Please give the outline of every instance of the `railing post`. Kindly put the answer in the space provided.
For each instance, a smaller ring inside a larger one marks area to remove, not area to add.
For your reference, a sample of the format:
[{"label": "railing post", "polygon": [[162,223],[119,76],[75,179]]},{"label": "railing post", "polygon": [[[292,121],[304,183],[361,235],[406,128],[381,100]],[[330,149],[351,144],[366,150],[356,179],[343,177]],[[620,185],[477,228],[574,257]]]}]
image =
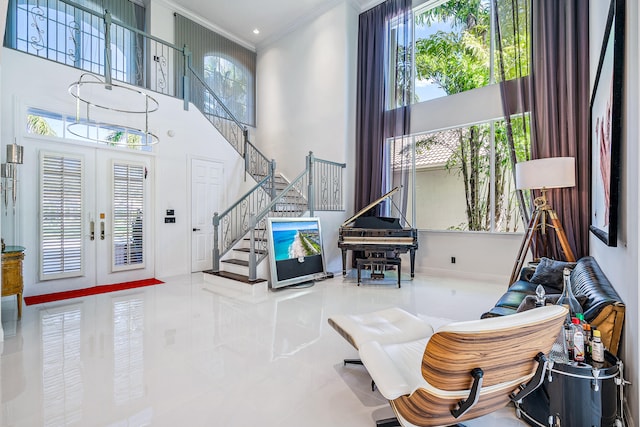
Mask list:
[{"label": "railing post", "polygon": [[269,171],[271,183],[271,200],[273,200],[276,196],[275,179],[276,161],[272,158],[271,161],[269,165]]},{"label": "railing post", "polygon": [[105,9],[104,14],[105,36],[105,44],[104,53],[105,57],[104,72],[106,87],[110,89],[110,86],[112,82],[111,70],[112,58],[111,45],[110,36],[110,32],[112,21],[112,17],[109,11]]},{"label": "railing post", "polygon": [[242,131],[243,133],[244,147],[244,151],[243,156],[245,152],[246,153],[247,148],[247,144],[249,140],[249,131],[247,127],[243,127]]},{"label": "railing post", "polygon": [[213,247],[212,258],[213,262],[212,271],[216,273],[220,271],[220,258],[219,239],[218,235],[219,231],[219,227],[220,219],[218,213],[219,212],[215,212],[213,218],[213,228],[214,226],[213,235]]},{"label": "railing post", "polygon": [[313,169],[314,159],[312,151],[310,151],[307,157],[308,186],[308,207],[311,217],[315,216],[314,215],[315,197],[314,190]]},{"label": "railing post", "polygon": [[248,274],[249,281],[255,281],[257,278],[257,264],[255,248],[255,228],[257,224],[255,216],[251,218],[250,239],[249,265],[249,276]]},{"label": "railing post", "polygon": [[245,162],[244,168],[245,174],[244,172],[244,177],[245,183],[247,178],[247,173],[249,173],[249,151],[248,136],[248,132],[245,128],[245,131],[243,131],[244,137],[243,152],[242,154],[244,158],[244,164]]},{"label": "railing post", "polygon": [[191,59],[191,53],[189,50],[187,45],[185,44],[183,48],[183,58],[184,62],[183,73],[183,82],[182,80],[183,88],[183,94],[184,110],[189,110],[190,94],[190,80],[188,72],[189,72]]}]

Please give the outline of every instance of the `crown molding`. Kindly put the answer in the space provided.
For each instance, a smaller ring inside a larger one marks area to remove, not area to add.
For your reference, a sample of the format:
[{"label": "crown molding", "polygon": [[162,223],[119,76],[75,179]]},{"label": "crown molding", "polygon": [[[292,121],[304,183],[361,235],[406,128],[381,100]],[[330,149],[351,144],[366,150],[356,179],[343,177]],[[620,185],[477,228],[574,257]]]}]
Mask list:
[{"label": "crown molding", "polygon": [[178,13],[203,26],[231,40],[252,51],[256,52],[256,45],[229,32],[208,21],[203,19],[198,15],[191,11],[177,4],[170,0],[152,0],[152,3],[159,3],[172,10],[176,13]]}]

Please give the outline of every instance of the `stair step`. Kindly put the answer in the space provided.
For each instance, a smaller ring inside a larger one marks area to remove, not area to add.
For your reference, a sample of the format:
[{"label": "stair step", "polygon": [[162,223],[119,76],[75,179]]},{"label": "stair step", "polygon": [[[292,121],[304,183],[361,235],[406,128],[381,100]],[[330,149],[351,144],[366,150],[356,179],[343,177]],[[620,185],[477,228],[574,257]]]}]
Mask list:
[{"label": "stair step", "polygon": [[[267,240],[266,238],[262,238],[256,237],[255,236],[254,241],[258,242],[259,241],[266,242]],[[242,240],[246,241],[250,241],[252,239],[248,238],[245,238]],[[259,229],[254,229],[257,230]]]},{"label": "stair step", "polygon": [[244,260],[236,259],[227,259],[220,262],[225,263],[247,267],[249,266],[249,262]]},{"label": "stair step", "polygon": [[[250,253],[250,248],[234,248],[233,250],[235,251],[247,253]],[[259,249],[255,249],[254,251],[256,254],[260,254],[260,255],[268,253],[267,252],[267,251]]]},{"label": "stair step", "polygon": [[267,281],[265,279],[259,278],[255,280],[251,281],[248,276],[224,271],[215,272],[208,270],[203,272],[209,274],[221,277],[249,284],[254,284]]}]

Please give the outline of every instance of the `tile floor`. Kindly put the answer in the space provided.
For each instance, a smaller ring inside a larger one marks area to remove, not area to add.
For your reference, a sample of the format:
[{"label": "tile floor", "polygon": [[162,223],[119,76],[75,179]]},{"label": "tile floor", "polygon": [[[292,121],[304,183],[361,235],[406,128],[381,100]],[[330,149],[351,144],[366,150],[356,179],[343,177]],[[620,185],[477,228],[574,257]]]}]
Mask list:
[{"label": "tile floor", "polygon": [[[504,292],[506,285],[445,278],[423,277],[403,281],[401,289],[396,288],[393,276],[357,287],[354,279],[338,277],[315,283],[311,288],[270,291],[254,296],[204,281],[201,274],[170,278],[161,285],[67,301],[24,307],[22,321],[16,321],[15,298],[2,299],[2,320],[5,336],[1,360],[1,426],[103,426],[118,427],[157,426],[374,427],[374,420],[391,416],[391,409],[379,393],[370,391],[370,378],[361,366],[343,366],[342,358],[358,356],[356,351],[327,324],[327,317],[337,313],[362,313],[396,305],[438,323],[443,319],[476,319]],[[524,426],[510,407],[496,413],[467,423],[467,427]]]}]

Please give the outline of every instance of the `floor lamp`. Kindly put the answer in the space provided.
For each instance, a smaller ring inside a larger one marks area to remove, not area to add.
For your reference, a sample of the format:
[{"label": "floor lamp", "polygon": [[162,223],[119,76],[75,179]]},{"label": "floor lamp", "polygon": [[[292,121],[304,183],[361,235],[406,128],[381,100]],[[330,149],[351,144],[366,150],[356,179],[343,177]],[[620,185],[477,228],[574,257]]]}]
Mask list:
[{"label": "floor lamp", "polygon": [[557,214],[549,204],[546,197],[547,190],[553,188],[575,187],[575,159],[571,157],[554,157],[516,163],[516,189],[541,189],[541,196],[534,199],[534,210],[516,260],[512,273],[509,284],[515,283],[524,263],[527,253],[534,239],[539,235],[546,247],[546,234],[548,229],[554,230],[567,261],[575,262],[575,258]]}]

